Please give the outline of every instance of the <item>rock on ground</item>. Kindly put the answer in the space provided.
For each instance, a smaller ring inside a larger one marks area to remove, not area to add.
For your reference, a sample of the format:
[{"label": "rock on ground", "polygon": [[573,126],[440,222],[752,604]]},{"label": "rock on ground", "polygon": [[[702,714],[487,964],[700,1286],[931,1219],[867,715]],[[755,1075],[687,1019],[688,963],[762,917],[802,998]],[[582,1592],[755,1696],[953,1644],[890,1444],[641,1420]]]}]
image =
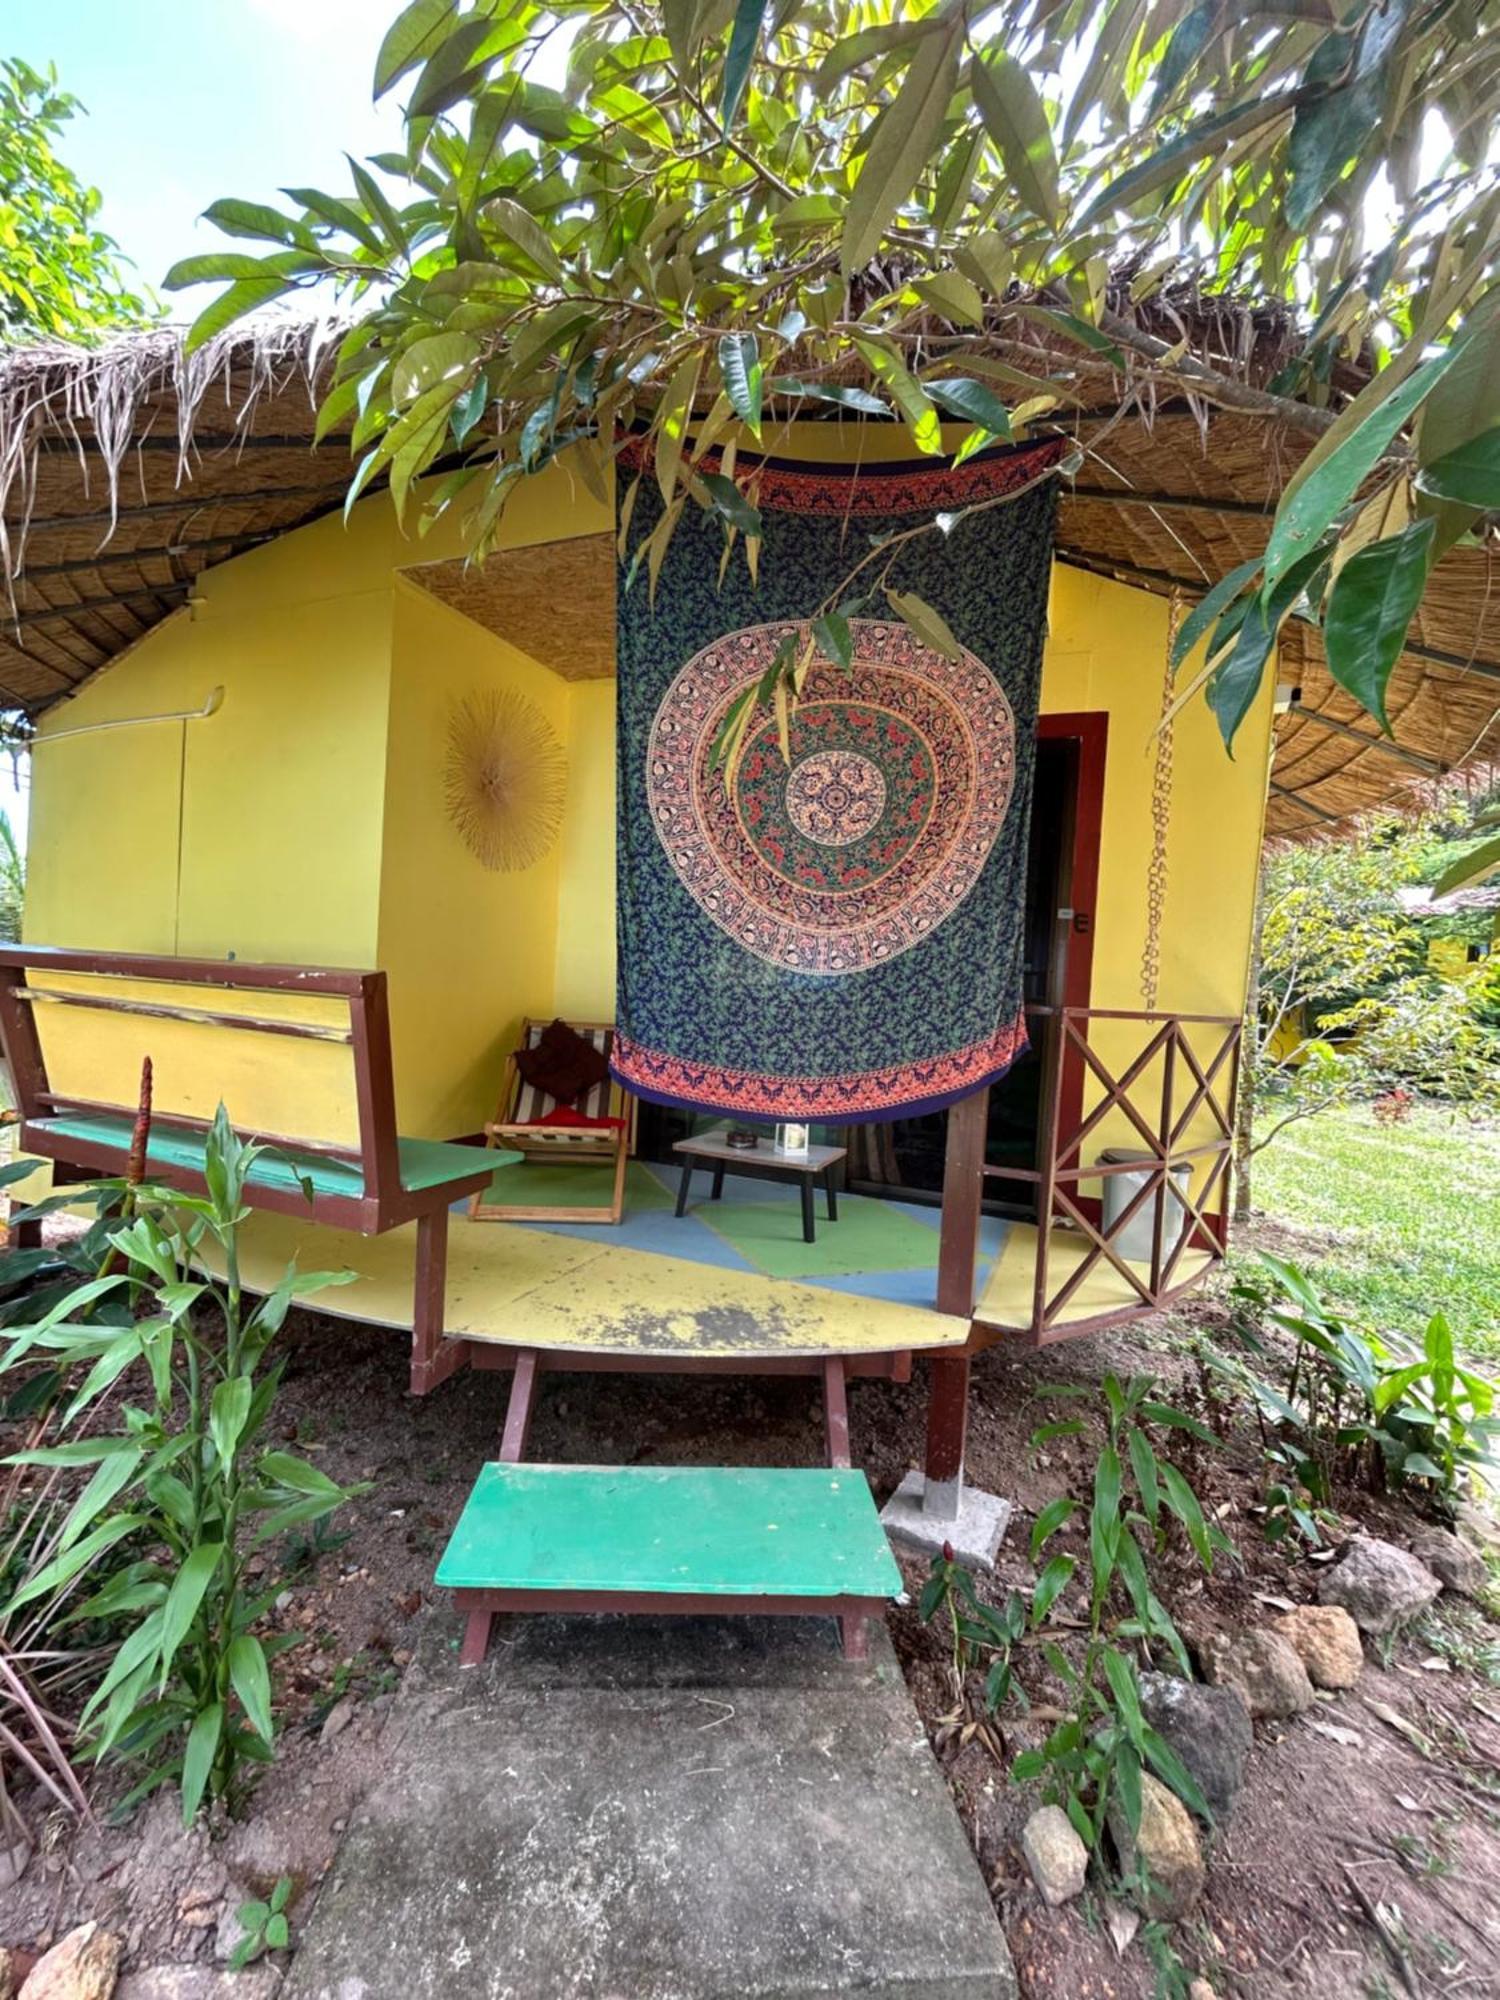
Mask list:
[{"label": "rock on ground", "polygon": [[1357,1535],[1346,1544],[1339,1560],[1318,1575],[1317,1594],[1320,1603],[1342,1605],[1366,1634],[1384,1635],[1413,1618],[1437,1598],[1442,1587],[1437,1577],[1415,1557],[1391,1543]]},{"label": "rock on ground", "polygon": [[1438,1578],[1445,1589],[1474,1598],[1486,1593],[1489,1585],[1489,1572],[1482,1558],[1458,1536],[1437,1526],[1421,1529],[1413,1538],[1410,1552]]},{"label": "rock on ground", "polygon": [[1287,1638],[1267,1628],[1226,1635],[1216,1635],[1202,1648],[1205,1671],[1210,1683],[1235,1689],[1243,1699],[1250,1715],[1256,1718],[1285,1718],[1311,1708],[1316,1696],[1301,1659]]},{"label": "rock on ground", "polygon": [[1191,1817],[1176,1795],[1148,1773],[1142,1773],[1141,1825],[1133,1834],[1117,1801],[1109,1810],[1109,1826],[1125,1875],[1139,1878],[1133,1892],[1149,1919],[1176,1922],[1190,1913],[1203,1890],[1205,1875],[1202,1853]]},{"label": "rock on ground", "polygon": [[281,1972],[271,1964],[257,1963],[239,1972],[198,1965],[166,1965],[138,1970],[125,1976],[115,1990],[114,2000],[272,2000],[281,1982]]},{"label": "rock on ground", "polygon": [[1024,1855],[1035,1883],[1049,1906],[1056,1907],[1082,1892],[1085,1885],[1088,1862],[1088,1851],[1063,1810],[1055,1805],[1045,1805],[1032,1814],[1023,1830],[1021,1843]]},{"label": "rock on ground", "polygon": [[1178,1755],[1199,1787],[1216,1821],[1226,1818],[1244,1781],[1246,1763],[1254,1741],[1250,1717],[1244,1697],[1235,1686],[1211,1687],[1163,1674],[1145,1674],[1140,1677],[1141,1705],[1148,1721]]},{"label": "rock on ground", "polygon": [[70,1932],[36,1963],[22,1987],[19,2000],[109,2000],[115,1990],[122,1947],[119,1938],[91,1921]]},{"label": "rock on ground", "polygon": [[1272,1629],[1286,1639],[1296,1652],[1313,1686],[1335,1691],[1353,1686],[1363,1670],[1364,1660],[1359,1628],[1347,1610],[1337,1604],[1300,1605],[1277,1620]]}]

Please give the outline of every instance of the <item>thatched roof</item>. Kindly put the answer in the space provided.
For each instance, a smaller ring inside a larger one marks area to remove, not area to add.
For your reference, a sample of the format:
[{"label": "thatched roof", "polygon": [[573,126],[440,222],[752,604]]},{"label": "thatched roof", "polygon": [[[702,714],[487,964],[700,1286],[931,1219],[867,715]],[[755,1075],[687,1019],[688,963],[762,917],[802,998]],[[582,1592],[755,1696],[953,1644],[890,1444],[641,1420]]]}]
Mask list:
[{"label": "thatched roof", "polygon": [[[336,436],[314,449],[315,386],[328,352],[327,330],[288,320],[226,333],[188,362],[171,330],[126,336],[94,351],[42,346],[0,354],[0,557],[10,589],[10,615],[0,622],[0,704],[37,717],[189,599],[194,578],[205,569],[341,505],[351,470],[346,440]],[[1300,838],[1477,758],[1500,759],[1500,592],[1484,551],[1455,549],[1440,563],[1389,692],[1395,745],[1329,679],[1317,633],[1293,621],[1284,632],[1279,679],[1298,691],[1279,723],[1268,825],[1270,833]],[[1311,441],[1266,411],[1210,410],[1197,401],[1146,403],[1122,417],[1117,380],[1093,385],[1094,408],[1067,420],[1087,450],[1084,465],[1060,510],[1058,559],[1148,590],[1194,596],[1264,545],[1277,495]],[[511,575],[503,554],[477,572],[452,564],[409,574],[492,629],[545,657],[546,635],[523,632],[515,621],[538,597],[532,575]],[[608,673],[608,645],[566,648],[574,672]],[[597,550],[573,550],[592,576]]]}]

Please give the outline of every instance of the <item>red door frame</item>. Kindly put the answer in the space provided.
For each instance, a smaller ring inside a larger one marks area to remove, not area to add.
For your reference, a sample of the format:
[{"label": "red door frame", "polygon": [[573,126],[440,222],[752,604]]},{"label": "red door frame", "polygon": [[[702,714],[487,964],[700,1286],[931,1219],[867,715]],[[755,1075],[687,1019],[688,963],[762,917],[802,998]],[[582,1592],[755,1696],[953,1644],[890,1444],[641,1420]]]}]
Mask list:
[{"label": "red door frame", "polygon": [[[1072,742],[1075,750],[1075,780],[1065,847],[1066,862],[1060,887],[1062,907],[1071,910],[1064,974],[1060,992],[1049,990],[1049,1005],[1083,1009],[1090,1006],[1107,753],[1108,716],[1100,711],[1042,713],[1037,722],[1037,740]],[[1071,1049],[1064,1064],[1059,1107],[1060,1131],[1076,1131],[1082,1116],[1084,1082],[1082,1058]]]}]

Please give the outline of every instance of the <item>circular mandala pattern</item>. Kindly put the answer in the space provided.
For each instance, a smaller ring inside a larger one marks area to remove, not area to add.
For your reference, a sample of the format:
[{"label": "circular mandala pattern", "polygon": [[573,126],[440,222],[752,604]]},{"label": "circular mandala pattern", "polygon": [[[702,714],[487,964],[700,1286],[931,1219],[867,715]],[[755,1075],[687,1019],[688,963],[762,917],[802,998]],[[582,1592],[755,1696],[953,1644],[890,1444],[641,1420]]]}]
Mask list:
[{"label": "circular mandala pattern", "polygon": [[787,814],[797,832],[817,844],[842,847],[872,832],[886,808],[887,785],[879,766],[862,753],[830,751],[817,751],[794,765],[787,779],[785,799]]},{"label": "circular mandala pattern", "polygon": [[745,627],[708,645],[681,669],[659,705],[648,750],[647,789],[654,825],[674,869],[696,903],[745,950],[783,968],[827,977],[876,966],[922,942],[958,907],[977,881],[1004,821],[1015,779],[1015,723],[1007,699],[984,664],[966,651],[954,662],[921,644],[904,624],[855,620],[853,668],[816,667],[790,724],[790,771],[769,714],[751,731],[730,787],[712,761],[714,747],[736,698],[762,680],[788,625]]}]

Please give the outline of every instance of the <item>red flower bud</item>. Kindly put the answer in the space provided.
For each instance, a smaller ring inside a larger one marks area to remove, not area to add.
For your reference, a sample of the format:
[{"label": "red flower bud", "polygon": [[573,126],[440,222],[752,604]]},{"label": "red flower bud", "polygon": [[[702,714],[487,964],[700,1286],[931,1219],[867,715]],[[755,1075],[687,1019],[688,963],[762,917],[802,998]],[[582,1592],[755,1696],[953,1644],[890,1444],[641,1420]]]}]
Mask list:
[{"label": "red flower bud", "polygon": [[942,1554],[945,1561],[952,1563],[955,1559],[955,1552],[953,1546],[950,1541],[945,1541],[942,1546]]}]

